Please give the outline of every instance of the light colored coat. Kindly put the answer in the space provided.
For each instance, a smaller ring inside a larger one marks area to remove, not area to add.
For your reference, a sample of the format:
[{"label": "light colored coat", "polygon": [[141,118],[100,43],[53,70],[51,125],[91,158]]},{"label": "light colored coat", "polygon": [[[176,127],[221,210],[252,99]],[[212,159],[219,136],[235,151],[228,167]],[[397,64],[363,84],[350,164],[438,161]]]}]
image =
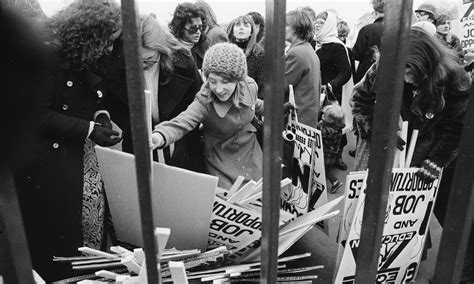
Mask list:
[{"label": "light colored coat", "polygon": [[240,107],[237,107],[230,102],[220,102],[205,84],[197,94],[195,99],[186,110],[171,120],[162,123],[156,126],[154,131],[162,134],[165,139],[165,146],[178,140],[202,122],[204,131],[203,140],[203,152],[206,168],[206,172],[219,178],[218,186],[229,189],[239,175],[244,176],[247,181],[260,179],[262,175],[262,151],[256,139],[256,129],[251,123],[256,114],[263,114],[263,102],[257,98],[258,86],[252,78],[248,77],[244,80],[239,82],[236,91],[240,101]]},{"label": "light colored coat", "polygon": [[285,86],[292,84],[293,86],[296,106],[298,107],[298,118],[300,123],[316,128],[318,120],[318,114],[320,106],[320,95],[321,83],[320,62],[314,50],[308,42],[298,42],[291,45],[285,57]]}]

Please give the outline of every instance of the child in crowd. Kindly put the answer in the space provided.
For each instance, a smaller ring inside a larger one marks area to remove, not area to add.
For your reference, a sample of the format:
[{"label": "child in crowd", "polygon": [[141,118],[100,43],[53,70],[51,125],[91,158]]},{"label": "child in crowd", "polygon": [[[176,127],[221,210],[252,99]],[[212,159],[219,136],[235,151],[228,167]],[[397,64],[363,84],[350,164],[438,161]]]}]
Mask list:
[{"label": "child in crowd", "polygon": [[340,145],[342,137],[342,130],[345,126],[345,122],[343,110],[339,104],[335,103],[323,107],[322,112],[322,117],[317,128],[321,131],[323,142],[324,156],[326,176],[332,184],[328,191],[332,194],[336,192],[342,185],[342,182],[337,179],[334,174],[331,173],[331,169],[335,166],[338,158]]}]

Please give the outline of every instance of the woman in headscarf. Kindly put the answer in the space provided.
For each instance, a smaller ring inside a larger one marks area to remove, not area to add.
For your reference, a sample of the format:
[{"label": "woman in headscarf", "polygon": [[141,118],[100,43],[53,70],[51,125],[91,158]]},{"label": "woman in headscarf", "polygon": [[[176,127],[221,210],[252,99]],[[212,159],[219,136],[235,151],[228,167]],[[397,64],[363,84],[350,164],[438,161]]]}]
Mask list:
[{"label": "woman in headscarf", "polygon": [[257,34],[258,32],[250,15],[242,15],[231,21],[227,28],[227,32],[229,37],[229,42],[236,44],[243,50],[246,56],[248,69],[247,71],[249,76],[255,80],[258,86],[258,90],[259,98],[263,99],[264,79],[264,72],[263,68],[264,64],[264,50],[257,42]]},{"label": "woman in headscarf", "polygon": [[[322,84],[328,94],[326,99],[334,100],[328,93],[332,93],[347,115],[346,116],[346,124],[350,125],[352,122],[352,117],[350,116],[349,99],[353,84],[351,78],[352,74],[348,51],[345,45],[338,37],[336,16],[330,12],[322,12],[316,16],[315,27],[316,54],[317,54],[321,64],[321,78]],[[334,165],[341,170],[346,170],[347,166],[342,159],[342,152],[345,145],[347,145],[347,138],[344,134],[339,151],[339,157]]]}]

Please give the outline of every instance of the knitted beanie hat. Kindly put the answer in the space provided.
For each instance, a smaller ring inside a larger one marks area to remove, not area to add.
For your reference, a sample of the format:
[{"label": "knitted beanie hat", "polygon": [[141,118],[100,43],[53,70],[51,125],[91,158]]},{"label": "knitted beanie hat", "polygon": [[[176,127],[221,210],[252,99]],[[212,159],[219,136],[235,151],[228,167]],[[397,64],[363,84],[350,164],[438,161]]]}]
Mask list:
[{"label": "knitted beanie hat", "polygon": [[204,57],[202,67],[205,76],[208,77],[209,73],[215,73],[225,75],[235,80],[240,81],[247,77],[247,68],[246,57],[241,48],[234,44],[228,43],[218,43],[209,48]]}]

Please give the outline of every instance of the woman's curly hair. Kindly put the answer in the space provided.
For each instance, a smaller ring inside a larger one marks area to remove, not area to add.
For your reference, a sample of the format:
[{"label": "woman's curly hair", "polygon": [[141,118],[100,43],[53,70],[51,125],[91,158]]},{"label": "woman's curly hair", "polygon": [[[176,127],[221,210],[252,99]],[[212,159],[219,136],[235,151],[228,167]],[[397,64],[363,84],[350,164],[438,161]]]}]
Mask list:
[{"label": "woman's curly hair", "polygon": [[65,61],[65,66],[67,69],[82,70],[87,70],[94,69],[97,65],[97,61],[103,56],[109,53],[109,49],[113,44],[113,40],[112,35],[121,29],[121,10],[116,2],[109,0],[76,0],[65,8],[54,15],[48,24],[53,38],[52,44],[57,46],[60,49]]},{"label": "woman's curly hair", "polygon": [[[189,2],[185,2],[178,5],[175,10],[171,21],[168,26],[172,35],[179,39],[184,39],[185,25],[188,23],[190,23],[192,18],[201,18],[203,25],[207,25],[207,21],[205,12],[202,8],[197,5]],[[204,38],[204,33],[201,33],[200,43]]]}]

